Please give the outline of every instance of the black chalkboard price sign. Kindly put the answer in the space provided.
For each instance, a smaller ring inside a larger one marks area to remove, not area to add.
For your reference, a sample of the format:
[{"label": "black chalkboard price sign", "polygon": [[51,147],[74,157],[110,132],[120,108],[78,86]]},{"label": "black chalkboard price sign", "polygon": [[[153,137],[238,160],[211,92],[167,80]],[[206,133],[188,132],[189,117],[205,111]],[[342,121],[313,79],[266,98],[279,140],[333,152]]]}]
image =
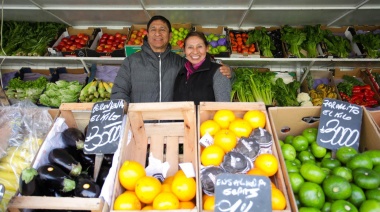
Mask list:
[{"label": "black chalkboard price sign", "polygon": [[94,173],[94,177],[96,180],[104,154],[113,154],[117,149],[122,135],[123,129],[123,121],[127,106],[126,102],[123,100],[117,99],[119,100],[110,100],[106,101],[98,102],[94,104],[91,112],[90,120],[88,126],[85,140],[84,145],[84,154],[96,154],[95,163]]},{"label": "black chalkboard price sign", "polygon": [[320,120],[317,138],[317,143],[322,146],[328,149],[335,150],[343,146],[348,146],[353,148],[358,149],[359,143],[363,111],[361,106],[338,100],[335,99],[325,98],[322,105],[320,117]]},{"label": "black chalkboard price sign", "polygon": [[224,173],[217,176],[215,182],[215,201],[214,212],[249,212],[253,211],[268,212],[272,212],[271,193],[271,184],[269,178],[264,176],[258,176],[239,174],[234,174]]}]

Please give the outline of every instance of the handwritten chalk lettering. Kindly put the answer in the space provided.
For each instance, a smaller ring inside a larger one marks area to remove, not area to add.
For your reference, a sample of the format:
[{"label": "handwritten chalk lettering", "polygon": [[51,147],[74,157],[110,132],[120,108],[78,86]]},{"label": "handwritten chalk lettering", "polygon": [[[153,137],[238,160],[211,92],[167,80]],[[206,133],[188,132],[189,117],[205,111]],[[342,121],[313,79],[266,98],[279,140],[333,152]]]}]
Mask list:
[{"label": "handwritten chalk lettering", "polygon": [[344,120],[351,120],[352,118],[353,117],[349,116],[346,114],[342,112],[337,112],[334,116],[334,117],[343,119]]},{"label": "handwritten chalk lettering", "polygon": [[329,99],[324,99],[323,104],[324,107],[328,107],[333,109],[342,110],[346,111],[353,114],[359,114],[360,112],[360,107],[355,105],[349,104],[351,105],[347,105],[347,103],[339,103],[335,100],[331,102],[330,103]]},{"label": "handwritten chalk lettering", "polygon": [[258,179],[258,180],[255,178],[251,180],[240,179],[236,180],[228,179],[220,179],[220,178],[216,180],[215,184],[218,185],[238,186],[258,187],[265,186],[268,184],[262,179]]},{"label": "handwritten chalk lettering", "polygon": [[333,111],[331,110],[326,110],[322,111],[322,114],[327,116],[332,117],[333,115]]},{"label": "handwritten chalk lettering", "polygon": [[231,196],[229,195],[236,196],[241,196],[239,195],[245,196],[246,199],[254,198],[258,196],[259,188],[244,188],[241,187],[237,188],[230,188],[224,189],[222,193],[227,196]]},{"label": "handwritten chalk lettering", "polygon": [[332,120],[330,120],[325,124],[326,125],[321,127],[319,132],[322,134],[329,134],[330,140],[325,140],[321,139],[320,141],[324,143],[330,143],[333,145],[338,144],[341,146],[350,146],[354,145],[357,140],[359,139],[360,133],[357,129],[353,130],[349,128],[345,128],[341,126],[339,126],[339,120],[335,119]]},{"label": "handwritten chalk lettering", "polygon": [[[109,129],[107,131],[103,131],[103,133],[99,133],[100,129],[99,130],[99,126],[95,126],[90,129],[91,133],[86,137],[85,148],[88,151],[93,151],[98,148],[114,142],[118,142],[120,137],[122,124],[122,121],[118,121],[120,122],[115,122],[108,125],[104,126],[105,129]],[[86,142],[91,140],[91,143]]]},{"label": "handwritten chalk lettering", "polygon": [[106,121],[114,121],[120,118],[122,116],[120,115],[115,115],[115,112],[114,112],[110,114],[109,113],[96,115],[93,115],[90,119],[91,122],[95,122],[96,120],[96,122],[101,121],[101,122]]},{"label": "handwritten chalk lettering", "polygon": [[111,110],[120,108],[124,108],[124,104],[123,100],[118,100],[117,102],[113,101],[108,102],[107,104],[103,103],[98,104],[94,105],[94,107],[92,109],[92,113],[97,112],[95,111],[104,110],[102,111],[107,112]]},{"label": "handwritten chalk lettering", "polygon": [[252,211],[253,203],[252,201],[249,201],[249,203],[242,203],[244,202],[240,199],[233,204],[231,204],[229,200],[223,200],[218,203],[217,203],[216,207],[218,207],[219,211],[225,212],[224,211],[228,212],[235,211],[247,212]]}]

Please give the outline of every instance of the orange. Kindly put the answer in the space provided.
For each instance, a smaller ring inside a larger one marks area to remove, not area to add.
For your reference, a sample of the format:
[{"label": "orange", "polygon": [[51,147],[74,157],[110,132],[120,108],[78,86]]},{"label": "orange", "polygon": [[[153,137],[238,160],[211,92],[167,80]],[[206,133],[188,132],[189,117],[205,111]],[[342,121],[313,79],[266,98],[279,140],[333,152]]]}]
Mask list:
[{"label": "orange", "polygon": [[141,208],[141,203],[135,193],[136,192],[130,191],[125,191],[125,192],[121,194],[115,199],[114,206],[114,210],[140,210]]},{"label": "orange", "polygon": [[220,126],[216,121],[212,120],[207,120],[203,122],[200,127],[200,134],[202,138],[206,133],[207,132],[212,136],[216,133],[222,128]]},{"label": "orange", "polygon": [[174,176],[170,176],[166,178],[165,179],[163,182],[163,184],[170,184],[170,186],[173,180],[174,180]]},{"label": "orange", "polygon": [[171,186],[171,189],[173,193],[177,196],[180,201],[189,201],[193,199],[195,197],[196,193],[196,187],[197,187],[195,179],[191,177],[189,178],[185,176],[178,176],[176,177],[175,177]]},{"label": "orange", "polygon": [[141,178],[136,182],[136,184],[135,191],[137,196],[141,202],[148,204],[151,204],[156,196],[161,192],[162,188],[161,182],[157,179],[151,176],[145,176]]},{"label": "orange", "polygon": [[194,202],[190,201],[186,201],[182,202],[179,202],[179,209],[194,209],[195,207],[195,206]]},{"label": "orange", "polygon": [[153,210],[153,206],[151,205],[147,205],[145,206],[140,210]]},{"label": "orange", "polygon": [[249,175],[255,175],[264,176],[268,176],[266,175],[268,174],[259,168],[255,167],[253,168],[246,173]]},{"label": "orange", "polygon": [[179,201],[177,197],[172,193],[165,192],[167,193],[159,193],[155,199],[154,197],[153,205],[153,209],[156,210],[172,210],[179,209]]},{"label": "orange", "polygon": [[231,122],[235,120],[235,114],[230,110],[218,110],[214,115],[213,120],[217,122],[221,127],[223,129],[228,129],[229,126]]},{"label": "orange", "polygon": [[181,170],[179,170],[175,173],[171,182],[171,184],[172,184],[175,178],[185,176],[186,178],[186,176],[183,170],[179,169]]},{"label": "orange", "polygon": [[225,153],[223,149],[217,145],[213,144],[211,145],[206,147],[201,154],[201,161],[202,165],[207,166],[211,165],[218,166],[222,163]]},{"label": "orange", "polygon": [[209,197],[204,201],[203,205],[203,209],[206,210],[214,210],[215,202],[215,196],[211,196]]},{"label": "orange", "polygon": [[212,197],[210,195],[204,194],[203,193],[202,200],[203,204],[207,198]]},{"label": "orange", "polygon": [[248,137],[250,134],[252,130],[252,128],[249,122],[245,120],[241,119],[236,119],[230,124],[229,129],[236,134],[237,137]]},{"label": "orange", "polygon": [[284,210],[286,206],[286,200],[284,195],[280,190],[276,188],[272,188],[272,210]]},{"label": "orange", "polygon": [[134,191],[137,180],[141,178],[142,177],[146,176],[146,173],[144,167],[139,163],[135,161],[128,161],[128,160],[124,162],[120,168],[119,173],[118,171],[119,180],[122,186],[126,189],[132,191]]},{"label": "orange", "polygon": [[266,115],[263,111],[257,110],[251,110],[247,112],[246,112],[243,117],[244,120],[248,121],[253,129],[260,128],[264,128],[266,123]]},{"label": "orange", "polygon": [[269,153],[265,153],[259,155],[254,162],[254,167],[257,168],[261,169],[264,173],[265,172],[268,177],[272,176],[277,172],[278,168],[278,162],[275,156]]},{"label": "orange", "polygon": [[235,134],[235,133],[230,130],[226,129],[223,129],[219,131],[214,135],[214,144],[219,146],[223,149],[225,153],[227,153],[232,150],[236,146],[237,142],[237,138]]},{"label": "orange", "polygon": [[171,188],[171,184],[162,184],[161,188],[161,192],[172,192]]}]

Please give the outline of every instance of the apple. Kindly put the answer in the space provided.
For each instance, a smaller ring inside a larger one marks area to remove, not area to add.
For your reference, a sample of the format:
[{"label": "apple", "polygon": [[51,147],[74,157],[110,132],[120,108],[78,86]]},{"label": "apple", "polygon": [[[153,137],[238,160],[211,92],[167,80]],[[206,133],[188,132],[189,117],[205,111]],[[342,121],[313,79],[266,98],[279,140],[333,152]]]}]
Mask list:
[{"label": "apple", "polygon": [[122,49],[124,46],[124,44],[120,43],[117,47],[117,49]]},{"label": "apple", "polygon": [[104,46],[97,46],[96,51],[98,52],[102,52],[104,48],[102,47]]},{"label": "apple", "polygon": [[127,45],[133,45],[135,43],[133,41],[129,40],[127,43]]},{"label": "apple", "polygon": [[131,35],[130,39],[138,37],[137,36],[137,31],[136,34],[131,34]]},{"label": "apple", "polygon": [[141,37],[143,35],[141,31],[140,30],[137,34],[137,37]]},{"label": "apple", "polygon": [[76,45],[71,45],[69,48],[69,50],[73,51],[76,50]]},{"label": "apple", "polygon": [[89,36],[88,35],[84,35],[82,38],[83,40],[88,41],[89,40]]},{"label": "apple", "polygon": [[103,38],[108,39],[109,35],[106,33],[104,33],[101,38]]},{"label": "apple", "polygon": [[118,32],[116,33],[115,34],[115,38],[116,38],[120,39],[122,35],[122,34]]},{"label": "apple", "polygon": [[107,39],[106,44],[111,45],[112,45],[113,41],[112,40],[108,40]]},{"label": "apple", "polygon": [[136,35],[138,31],[137,30],[133,30],[132,33],[133,34],[135,34]]},{"label": "apple", "polygon": [[141,41],[137,39],[134,41],[135,45],[140,45],[141,43]]},{"label": "apple", "polygon": [[115,38],[115,36],[114,35],[110,35],[108,38],[108,40],[114,40]]},{"label": "apple", "polygon": [[125,41],[125,39],[126,41],[128,37],[127,36],[127,35],[122,35],[121,38],[121,40]]},{"label": "apple", "polygon": [[88,41],[86,41],[82,39],[82,41],[81,39],[79,43],[83,46],[85,46],[87,42]]}]

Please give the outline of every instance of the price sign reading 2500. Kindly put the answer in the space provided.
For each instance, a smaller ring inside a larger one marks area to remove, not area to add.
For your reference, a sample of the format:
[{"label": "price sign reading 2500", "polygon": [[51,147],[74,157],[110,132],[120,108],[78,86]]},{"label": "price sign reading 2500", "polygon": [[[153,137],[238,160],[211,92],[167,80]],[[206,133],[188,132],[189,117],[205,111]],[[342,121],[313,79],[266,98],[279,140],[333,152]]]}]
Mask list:
[{"label": "price sign reading 2500", "polygon": [[329,149],[335,150],[343,146],[350,146],[358,150],[358,145],[360,137],[361,124],[362,116],[362,109],[359,105],[352,104],[338,100],[332,99],[324,99],[321,111],[321,115],[318,134],[317,141],[318,144]]},{"label": "price sign reading 2500", "polygon": [[112,153],[116,150],[121,136],[123,119],[125,102],[122,100],[111,100],[97,103],[93,106],[89,124],[84,148],[86,153],[101,153],[105,154]]}]

